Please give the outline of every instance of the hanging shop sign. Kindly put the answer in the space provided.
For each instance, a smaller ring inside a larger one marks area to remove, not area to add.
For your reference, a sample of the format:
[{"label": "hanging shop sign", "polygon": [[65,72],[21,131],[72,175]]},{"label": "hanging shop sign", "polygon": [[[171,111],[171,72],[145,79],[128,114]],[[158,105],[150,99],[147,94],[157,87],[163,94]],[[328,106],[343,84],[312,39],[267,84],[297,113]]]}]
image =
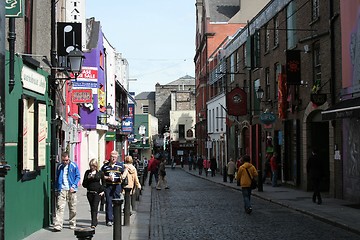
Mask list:
[{"label": "hanging shop sign", "polygon": [[6,0],[5,3],[5,11],[6,17],[15,17],[19,18],[24,16],[24,7],[23,5],[24,1],[22,0]]},{"label": "hanging shop sign", "polygon": [[269,125],[267,124],[271,124],[275,122],[276,118],[275,114],[271,113],[265,112],[261,114],[260,117],[260,121],[264,124]]},{"label": "hanging shop sign", "polygon": [[79,103],[91,103],[93,102],[92,89],[73,89],[72,92],[72,103],[78,104]]},{"label": "hanging shop sign", "polygon": [[227,93],[226,97],[226,101],[228,113],[229,115],[238,116],[242,116],[247,114],[247,96],[245,91],[238,87],[236,87],[228,93]]},{"label": "hanging shop sign", "polygon": [[320,106],[324,104],[327,100],[327,95],[325,94],[311,94],[311,102],[317,106]]},{"label": "hanging shop sign", "polygon": [[106,131],[105,140],[106,141],[115,141],[116,139],[116,132],[112,132],[108,131],[107,133]]},{"label": "hanging shop sign", "polygon": [[301,67],[300,50],[287,50],[286,53],[286,69],[287,81],[287,85],[300,85],[301,83]]}]

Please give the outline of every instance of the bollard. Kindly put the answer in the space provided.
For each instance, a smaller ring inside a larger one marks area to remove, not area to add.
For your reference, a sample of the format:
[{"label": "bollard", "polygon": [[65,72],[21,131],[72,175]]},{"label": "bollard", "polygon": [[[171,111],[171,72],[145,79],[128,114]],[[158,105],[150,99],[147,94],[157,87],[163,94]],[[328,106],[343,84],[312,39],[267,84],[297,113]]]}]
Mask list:
[{"label": "bollard", "polygon": [[125,192],[124,201],[125,199],[124,206],[124,225],[127,226],[130,224],[130,205],[131,201],[130,194],[131,189],[129,188],[125,188],[125,190],[124,188]]},{"label": "bollard", "polygon": [[78,238],[76,239],[83,240],[91,240],[93,236],[95,233],[95,229],[89,227],[87,228],[76,228],[74,231],[74,235]]},{"label": "bollard", "polygon": [[113,240],[121,240],[122,236],[121,225],[121,206],[123,202],[123,200],[118,198],[112,200],[113,208],[114,219],[113,232]]},{"label": "bollard", "polygon": [[223,168],[223,182],[227,182],[227,170],[225,165]]}]

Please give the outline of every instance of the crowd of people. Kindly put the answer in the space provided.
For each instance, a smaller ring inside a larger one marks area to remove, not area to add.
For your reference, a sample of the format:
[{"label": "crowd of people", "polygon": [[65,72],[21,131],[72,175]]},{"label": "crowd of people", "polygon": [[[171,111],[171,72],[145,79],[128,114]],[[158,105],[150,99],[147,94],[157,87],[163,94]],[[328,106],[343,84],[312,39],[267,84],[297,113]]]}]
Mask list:
[{"label": "crowd of people", "polygon": [[[82,182],[82,186],[87,189],[87,198],[90,208],[91,228],[95,229],[98,224],[98,214],[99,206],[103,198],[105,205],[105,224],[108,226],[113,226],[114,217],[112,199],[120,199],[125,190],[129,189],[130,195],[134,194],[136,189],[142,189],[138,176],[138,168],[141,162],[137,159],[134,159],[129,155],[125,157],[124,162],[118,160],[119,155],[117,151],[112,151],[109,160],[105,160],[100,168],[98,160],[94,158],[89,161],[89,169],[85,171]],[[56,190],[57,194],[56,213],[53,230],[58,232],[62,230],[63,226],[64,211],[67,203],[69,211],[69,225],[70,229],[76,229],[76,215],[77,193],[80,182],[80,172],[76,163],[69,158],[69,153],[63,152],[61,155],[61,163],[58,164],[56,174]],[[144,157],[143,164],[144,179],[146,179],[148,170],[150,174],[149,181],[150,186],[154,176],[156,184],[156,189],[161,190],[162,188],[169,189],[167,183],[165,166],[166,160],[160,154],[156,156],[152,155],[149,161]]]},{"label": "crowd of people", "polygon": [[[105,198],[106,226],[113,226],[113,209],[112,200],[120,198],[124,189],[130,189],[130,194],[133,194],[136,188],[141,189],[141,185],[138,178],[137,168],[139,165],[139,160],[135,160],[130,156],[126,156],[124,163],[118,161],[118,151],[111,151],[110,160],[104,162],[100,169],[98,159],[91,159],[89,162],[89,169],[84,173],[82,186],[87,189],[87,197],[90,207],[91,227],[95,229],[98,224],[98,211],[100,202]],[[69,159],[69,154],[65,151],[61,156],[61,163],[57,166],[56,177],[57,202],[56,211],[56,215],[54,221],[54,231],[61,231],[63,226],[63,217],[66,204],[68,205],[69,211],[69,221],[70,229],[76,228],[76,208],[77,198],[76,194],[80,179],[80,173],[77,164]],[[235,162],[231,159],[227,162],[225,175],[229,178],[231,184],[236,179],[238,186],[241,186],[244,203],[245,212],[249,214],[252,212],[251,200],[252,184],[252,180],[258,178],[258,171],[251,161],[250,156],[244,155]],[[169,189],[166,177],[166,159],[159,153],[151,156],[149,160],[143,158],[143,169],[145,180],[148,171],[149,175],[148,185],[151,186],[154,178],[156,190]],[[322,203],[320,192],[321,170],[321,163],[315,149],[311,155],[307,164],[307,170],[310,174],[314,189],[313,202],[320,204]],[[202,175],[204,171],[207,178],[210,171],[213,178],[218,168],[216,159],[214,157],[207,159],[203,156],[200,156],[191,158],[189,170],[198,168],[198,174]],[[277,175],[279,165],[276,152],[266,155],[266,160],[264,166],[263,179],[261,179],[264,183],[267,176],[270,176],[272,186],[277,187],[278,173]],[[180,158],[181,167],[183,167],[183,158]],[[177,164],[174,160],[172,166]]]}]

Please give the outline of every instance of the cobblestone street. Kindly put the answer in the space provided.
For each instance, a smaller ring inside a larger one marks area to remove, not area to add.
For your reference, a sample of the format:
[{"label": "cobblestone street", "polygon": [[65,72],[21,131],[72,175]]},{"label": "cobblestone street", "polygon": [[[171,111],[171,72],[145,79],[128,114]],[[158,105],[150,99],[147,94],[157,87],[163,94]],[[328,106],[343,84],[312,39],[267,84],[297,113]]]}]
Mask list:
[{"label": "cobblestone street", "polygon": [[228,188],[200,178],[191,175],[180,169],[173,170],[167,169],[167,176],[170,188],[169,190],[160,190],[152,189],[152,204],[150,230],[151,240],[174,239],[275,239],[322,239],[326,240],[333,239],[360,239],[358,235],[352,233],[317,220],[309,216],[300,213],[260,199],[252,196],[253,213],[250,215],[244,213],[242,196],[241,191]]}]

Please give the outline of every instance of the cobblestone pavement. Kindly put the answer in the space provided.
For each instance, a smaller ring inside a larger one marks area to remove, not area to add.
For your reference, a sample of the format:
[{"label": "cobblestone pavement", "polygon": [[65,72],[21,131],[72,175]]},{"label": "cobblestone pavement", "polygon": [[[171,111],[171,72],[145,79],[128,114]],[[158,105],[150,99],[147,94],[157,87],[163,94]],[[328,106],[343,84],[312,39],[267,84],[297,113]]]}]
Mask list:
[{"label": "cobblestone pavement", "polygon": [[298,240],[309,239],[322,239],[326,240],[335,239],[360,239],[360,235],[333,226],[298,212],[258,198],[252,197],[253,212],[249,215],[244,213],[242,196],[241,191],[216,184],[212,182],[191,175],[180,169],[173,170],[167,169],[167,176],[170,188],[169,190],[160,190],[152,189],[152,202],[150,228],[150,240],[204,239],[208,240],[215,239],[286,239]]}]

